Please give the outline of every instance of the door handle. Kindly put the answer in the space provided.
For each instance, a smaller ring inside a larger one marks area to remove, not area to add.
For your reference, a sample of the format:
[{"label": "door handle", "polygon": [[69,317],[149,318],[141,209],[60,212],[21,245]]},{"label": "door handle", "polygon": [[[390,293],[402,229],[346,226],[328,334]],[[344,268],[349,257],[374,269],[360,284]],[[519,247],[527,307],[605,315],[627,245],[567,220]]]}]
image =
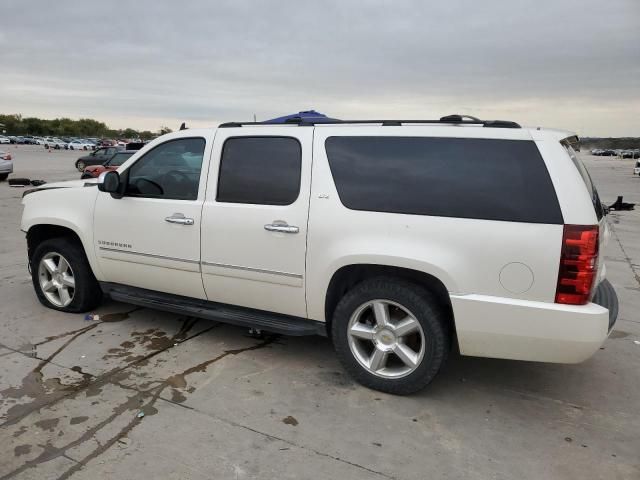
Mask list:
[{"label": "door handle", "polygon": [[185,217],[184,214],[180,213],[175,213],[171,216],[167,217],[165,217],[165,221],[169,223],[171,223],[183,225],[190,226],[194,225],[194,219]]},{"label": "door handle", "polygon": [[286,222],[280,223],[275,223],[269,224],[264,225],[264,229],[268,231],[292,234],[296,234],[299,233],[299,227],[295,226],[291,226],[285,223]]}]

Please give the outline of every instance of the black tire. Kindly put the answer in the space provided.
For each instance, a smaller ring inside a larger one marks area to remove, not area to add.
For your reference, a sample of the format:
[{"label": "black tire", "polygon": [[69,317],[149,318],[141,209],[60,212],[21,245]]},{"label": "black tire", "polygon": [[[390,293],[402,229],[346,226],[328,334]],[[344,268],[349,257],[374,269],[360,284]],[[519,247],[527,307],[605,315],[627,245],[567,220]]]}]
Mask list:
[{"label": "black tire", "polygon": [[0,174],[0,181],[4,181],[7,180],[9,174],[7,173],[2,173],[4,174]]},{"label": "black tire", "polygon": [[[447,314],[429,291],[413,283],[393,277],[376,277],[359,283],[345,294],[337,305],[332,319],[331,334],[336,353],[343,366],[354,379],[366,387],[392,394],[405,395],[417,392],[427,386],[434,378],[446,361],[450,345],[450,322]],[[400,378],[383,378],[372,373],[360,364],[349,347],[348,325],[352,315],[365,303],[376,299],[392,301],[410,311],[423,329],[425,350],[422,359],[414,371]]]},{"label": "black tire", "polygon": [[75,165],[77,170],[81,172],[83,172],[86,167],[86,165],[84,161],[78,160]]},{"label": "black tire", "polygon": [[[69,237],[60,237],[46,240],[40,243],[34,250],[30,260],[31,273],[33,285],[39,301],[45,306],[52,309],[67,312],[79,313],[88,311],[99,305],[102,299],[103,293],[92,271],[83,249],[77,240]],[[43,291],[39,281],[39,266],[41,258],[51,252],[55,252],[65,257],[73,271],[75,282],[75,287],[72,300],[67,306],[61,307],[54,304],[48,300]]]}]

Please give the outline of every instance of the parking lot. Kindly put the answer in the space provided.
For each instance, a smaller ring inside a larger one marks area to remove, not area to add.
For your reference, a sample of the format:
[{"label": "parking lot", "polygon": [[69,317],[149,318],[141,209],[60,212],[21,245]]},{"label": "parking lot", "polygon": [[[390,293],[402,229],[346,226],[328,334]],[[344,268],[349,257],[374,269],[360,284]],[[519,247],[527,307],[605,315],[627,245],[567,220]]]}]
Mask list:
[{"label": "parking lot", "polygon": [[[613,235],[605,250],[607,273],[621,300],[617,326],[598,354],[581,365],[560,365],[466,357],[453,353],[444,371],[419,395],[397,397],[366,389],[350,379],[338,364],[328,339],[317,337],[252,337],[243,329],[108,301],[95,311],[101,320],[86,320],[84,315],[63,314],[42,307],[35,297],[28,272],[24,235],[19,229],[22,190],[0,183],[0,305],[0,479],[131,478],[193,479],[294,478],[360,479],[370,478],[533,479],[639,479],[640,471],[640,209],[609,214]],[[48,151],[40,146],[2,146],[14,156],[14,176],[53,181],[80,178],[73,165],[78,151]],[[618,195],[640,204],[640,177],[632,175],[634,160],[582,155],[606,205],[613,203]]]}]

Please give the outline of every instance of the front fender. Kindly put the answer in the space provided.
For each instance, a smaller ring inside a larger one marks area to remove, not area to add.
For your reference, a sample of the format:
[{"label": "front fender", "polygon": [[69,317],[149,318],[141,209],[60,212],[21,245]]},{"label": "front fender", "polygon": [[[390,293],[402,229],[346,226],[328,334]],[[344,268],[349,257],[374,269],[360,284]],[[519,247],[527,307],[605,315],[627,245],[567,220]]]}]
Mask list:
[{"label": "front fender", "polygon": [[58,188],[33,192],[23,198],[24,209],[21,220],[21,230],[28,234],[30,229],[38,225],[53,225],[69,229],[77,235],[81,242],[90,265],[94,274],[98,280],[105,280],[99,267],[95,253],[93,233],[93,214],[95,202],[98,192],[96,187],[80,187],[78,188]]}]

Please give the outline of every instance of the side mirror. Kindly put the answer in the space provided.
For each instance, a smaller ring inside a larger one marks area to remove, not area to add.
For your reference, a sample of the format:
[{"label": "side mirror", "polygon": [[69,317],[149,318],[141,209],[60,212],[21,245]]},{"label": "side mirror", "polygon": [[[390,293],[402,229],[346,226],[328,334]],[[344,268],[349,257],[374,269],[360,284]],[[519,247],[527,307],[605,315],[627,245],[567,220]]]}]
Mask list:
[{"label": "side mirror", "polygon": [[119,174],[115,171],[106,171],[99,175],[98,182],[98,187],[99,191],[104,192],[111,193],[114,198],[121,198],[120,188],[122,184],[121,183]]}]

